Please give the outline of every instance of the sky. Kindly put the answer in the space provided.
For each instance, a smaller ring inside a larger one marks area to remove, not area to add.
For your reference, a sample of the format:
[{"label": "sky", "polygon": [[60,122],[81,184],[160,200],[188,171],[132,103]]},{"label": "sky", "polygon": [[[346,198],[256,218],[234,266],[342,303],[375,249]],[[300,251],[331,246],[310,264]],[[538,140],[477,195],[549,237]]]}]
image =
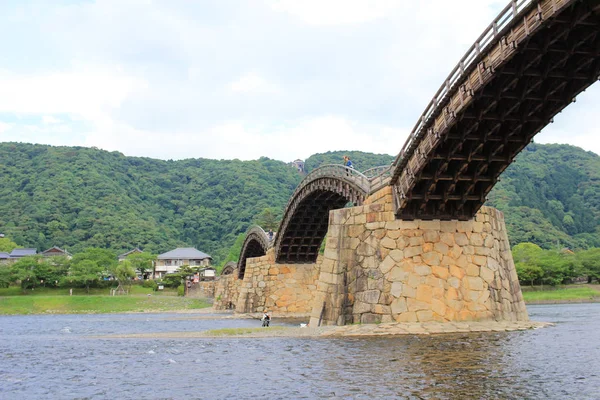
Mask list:
[{"label": "sky", "polygon": [[[287,162],[326,151],[353,150],[396,155],[428,102],[460,58],[506,4],[508,0],[419,0],[245,0],[95,0],[1,0],[0,9],[0,141],[95,147],[128,155],[165,159],[205,158],[250,160],[266,157]],[[600,154],[600,126],[595,123],[600,96],[600,84],[588,89],[534,139],[540,143],[569,143]]]}]

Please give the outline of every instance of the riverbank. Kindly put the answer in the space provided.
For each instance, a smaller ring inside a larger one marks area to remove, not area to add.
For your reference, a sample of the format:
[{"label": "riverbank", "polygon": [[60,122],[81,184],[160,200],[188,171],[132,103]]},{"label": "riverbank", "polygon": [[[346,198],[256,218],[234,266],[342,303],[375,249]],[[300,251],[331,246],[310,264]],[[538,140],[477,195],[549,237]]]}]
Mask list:
[{"label": "riverbank", "polygon": [[537,329],[554,325],[546,322],[522,321],[469,321],[467,322],[457,322],[397,323],[365,324],[338,326],[306,327],[290,327],[276,326],[269,328],[238,328],[222,329],[194,332],[168,332],[113,335],[93,336],[93,338],[110,339],[175,339],[208,338],[214,339],[223,338],[267,338],[290,337],[328,338],[339,337],[386,336],[411,335],[425,335],[463,333],[496,332],[504,332]]},{"label": "riverbank", "polygon": [[548,287],[544,288],[538,287],[533,288],[529,287],[522,287],[522,291],[524,299],[527,305],[542,304],[562,304],[577,303],[600,302],[600,285],[584,284],[576,285],[564,285],[558,288]]},{"label": "riverbank", "polygon": [[54,314],[91,314],[145,312],[174,312],[197,311],[203,309],[210,309],[212,304],[206,300],[174,296],[149,295],[130,295],[122,296],[90,295],[68,296],[61,295],[55,296],[28,296],[0,296],[0,315]]}]

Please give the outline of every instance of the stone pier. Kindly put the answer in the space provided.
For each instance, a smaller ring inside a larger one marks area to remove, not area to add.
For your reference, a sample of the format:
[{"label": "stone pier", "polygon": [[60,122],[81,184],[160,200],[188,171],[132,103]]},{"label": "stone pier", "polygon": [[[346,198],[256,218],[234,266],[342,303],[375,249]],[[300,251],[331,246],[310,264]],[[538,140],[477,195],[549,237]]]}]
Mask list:
[{"label": "stone pier", "polygon": [[465,221],[416,220],[412,221],[396,220],[391,205],[391,192],[385,190],[369,199],[365,205],[331,211],[324,255],[320,256],[315,264],[275,264],[273,248],[265,256],[247,259],[244,281],[230,274],[217,282],[215,307],[222,308],[231,301],[237,312],[260,312],[267,309],[275,314],[310,314],[310,326],[363,323],[478,321],[527,321],[528,317],[512,258],[502,213],[492,208],[483,207],[473,220]]}]

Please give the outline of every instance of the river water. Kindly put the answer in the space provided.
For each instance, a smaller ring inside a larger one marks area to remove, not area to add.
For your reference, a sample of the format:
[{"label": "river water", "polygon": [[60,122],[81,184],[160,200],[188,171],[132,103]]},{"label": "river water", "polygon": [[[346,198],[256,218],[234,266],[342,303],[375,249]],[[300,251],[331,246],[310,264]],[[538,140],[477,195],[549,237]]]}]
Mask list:
[{"label": "river water", "polygon": [[[336,398],[351,399],[389,398],[412,399],[600,399],[600,303],[591,304],[528,306],[531,319],[557,323],[552,328],[515,332],[360,338],[162,339],[96,339],[91,335],[208,330],[216,328],[258,326],[260,321],[236,319],[205,320],[179,314],[49,315],[0,317],[0,399],[245,399],[249,398],[290,399]],[[286,324],[274,318],[273,325]]]}]

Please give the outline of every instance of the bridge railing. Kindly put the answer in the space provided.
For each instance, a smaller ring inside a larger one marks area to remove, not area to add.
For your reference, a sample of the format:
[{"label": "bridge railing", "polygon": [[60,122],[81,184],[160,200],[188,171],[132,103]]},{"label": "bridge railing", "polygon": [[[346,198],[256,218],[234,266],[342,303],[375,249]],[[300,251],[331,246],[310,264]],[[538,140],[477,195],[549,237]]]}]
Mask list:
[{"label": "bridge railing", "polygon": [[457,84],[472,70],[490,45],[494,43],[505,34],[506,30],[510,25],[522,12],[530,7],[534,4],[534,0],[512,0],[499,14],[474,43],[451,72],[425,109],[412,130],[407,140],[393,164],[400,171],[400,166],[409,161],[405,154],[412,150],[432,117],[439,111],[439,107],[444,105],[448,99],[451,92],[455,89]]},{"label": "bridge railing", "polygon": [[369,192],[370,184],[369,178],[362,173],[355,169],[338,164],[326,164],[319,167],[310,172],[303,180],[300,184],[298,188],[302,188],[304,182],[309,182],[322,177],[337,177],[345,180],[350,181],[368,193]]},{"label": "bridge railing", "polygon": [[379,166],[369,169],[362,173],[370,180],[370,185],[369,194],[379,190],[385,186],[389,185],[392,175],[392,165]]}]

